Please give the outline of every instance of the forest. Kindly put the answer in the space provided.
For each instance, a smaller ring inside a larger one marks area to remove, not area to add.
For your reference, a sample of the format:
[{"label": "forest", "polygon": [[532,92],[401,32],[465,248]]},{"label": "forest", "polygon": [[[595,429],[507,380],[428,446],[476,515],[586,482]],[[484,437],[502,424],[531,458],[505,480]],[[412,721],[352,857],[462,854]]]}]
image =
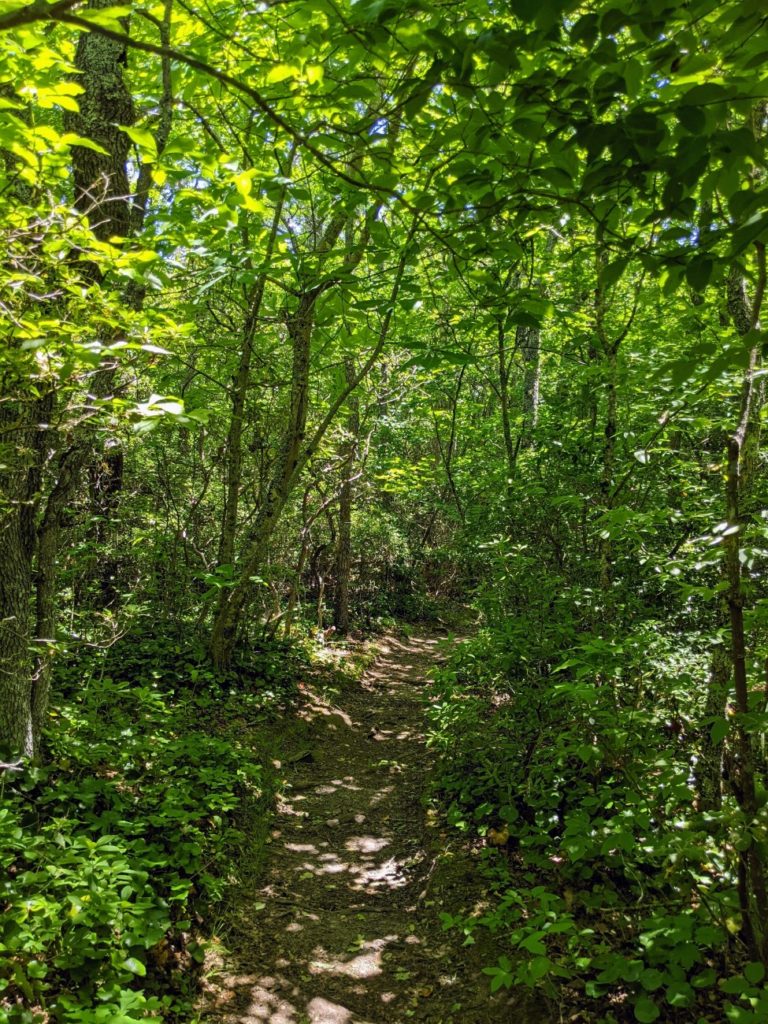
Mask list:
[{"label": "forest", "polygon": [[768,152],[768,9],[750,0],[0,0],[0,1024],[493,1024],[768,1023],[768,477],[763,441]]}]

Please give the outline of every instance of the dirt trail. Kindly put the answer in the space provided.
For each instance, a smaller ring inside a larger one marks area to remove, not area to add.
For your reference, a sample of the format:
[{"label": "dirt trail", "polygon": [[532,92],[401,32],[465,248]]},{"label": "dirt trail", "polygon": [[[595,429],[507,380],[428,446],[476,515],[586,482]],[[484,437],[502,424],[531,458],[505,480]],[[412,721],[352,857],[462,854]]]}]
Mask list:
[{"label": "dirt trail", "polygon": [[290,770],[288,787],[274,822],[270,857],[258,891],[240,908],[244,921],[235,970],[231,964],[213,1018],[225,1024],[396,1024],[417,1021],[435,1024],[491,1024],[548,1021],[505,996],[490,997],[474,950],[463,949],[459,938],[440,929],[440,910],[454,911],[477,884],[470,860],[443,856],[437,828],[427,822],[422,800],[428,761],[422,734],[424,720],[422,690],[428,669],[441,657],[441,642],[436,636],[422,635],[407,640],[387,639],[377,660],[358,685],[345,687],[336,704],[309,699],[303,713],[310,718],[311,751]]}]

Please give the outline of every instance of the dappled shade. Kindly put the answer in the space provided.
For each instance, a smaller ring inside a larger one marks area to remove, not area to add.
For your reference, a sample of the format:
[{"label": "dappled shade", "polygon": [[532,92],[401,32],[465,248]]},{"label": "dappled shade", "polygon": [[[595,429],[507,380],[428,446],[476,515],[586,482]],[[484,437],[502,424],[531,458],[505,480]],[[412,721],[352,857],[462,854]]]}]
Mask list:
[{"label": "dappled shade", "polygon": [[[439,852],[439,837],[426,826],[420,795],[428,759],[420,732],[427,670],[444,657],[445,644],[435,635],[406,640],[387,637],[382,655],[357,689],[346,688],[329,700],[318,693],[308,693],[304,710],[314,738],[313,760],[292,770],[274,824],[264,885],[255,893],[240,893],[238,960],[252,967],[226,979],[218,1009],[227,1021],[281,1024],[395,1021],[414,1011],[432,1020],[492,1021],[511,1011],[505,1000],[491,999],[476,989],[467,974],[466,956],[456,956],[441,935],[427,887]],[[262,909],[253,913],[248,901],[256,902]]]}]

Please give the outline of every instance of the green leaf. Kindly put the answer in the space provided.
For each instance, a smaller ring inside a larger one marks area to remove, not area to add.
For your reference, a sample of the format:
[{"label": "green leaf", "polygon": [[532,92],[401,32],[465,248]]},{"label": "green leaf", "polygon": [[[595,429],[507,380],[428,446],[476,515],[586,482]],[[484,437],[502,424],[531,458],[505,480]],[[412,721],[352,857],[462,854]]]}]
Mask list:
[{"label": "green leaf", "polygon": [[491,981],[490,987],[490,991],[494,993],[499,990],[502,986],[509,987],[509,983],[506,975],[502,973],[496,973]]},{"label": "green leaf", "polygon": [[731,253],[735,255],[741,252],[761,235],[768,230],[768,211],[762,211],[755,214],[748,219],[744,225],[734,232],[731,249]]},{"label": "green leaf", "polygon": [[78,146],[82,148],[88,149],[103,155],[109,155],[108,151],[102,146],[90,139],[71,132],[66,132],[60,138],[62,143],[69,146]]},{"label": "green leaf", "polygon": [[648,991],[653,991],[661,987],[665,979],[664,973],[654,968],[647,968],[640,976],[640,984]]},{"label": "green leaf", "polygon": [[131,126],[119,126],[121,131],[125,133],[136,145],[140,152],[142,159],[147,162],[155,162],[158,156],[156,143],[154,135],[148,130]]},{"label": "green leaf", "polygon": [[83,87],[77,83],[71,82],[63,82],[54,87],[39,87],[36,91],[37,105],[44,109],[50,109],[56,106],[68,111],[79,112],[79,104],[74,97],[83,93]]},{"label": "green leaf", "polygon": [[519,943],[520,947],[531,953],[540,955],[546,953],[546,947],[542,940],[543,932],[537,932],[524,939]]},{"label": "green leaf", "polygon": [[649,997],[644,995],[639,998],[635,1004],[634,1009],[635,1018],[642,1024],[651,1024],[660,1017],[660,1011],[656,1003]]},{"label": "green leaf", "polygon": [[720,983],[720,987],[723,992],[730,995],[739,995],[747,990],[749,984],[743,975],[735,975],[724,980]]},{"label": "green leaf", "polygon": [[94,25],[121,33],[125,33],[125,26],[122,20],[131,16],[133,6],[127,5],[114,5],[114,6],[97,9],[89,8],[78,9],[78,16]]},{"label": "green leaf", "polygon": [[708,256],[701,256],[693,259],[686,267],[686,278],[693,289],[697,292],[702,292],[706,287],[712,275],[714,267],[714,262],[712,258]]},{"label": "green leaf", "polygon": [[284,63],[280,63],[270,69],[266,77],[266,81],[271,84],[281,82],[299,77],[300,73],[300,69],[296,66]]},{"label": "green leaf", "polygon": [[514,14],[522,20],[528,22],[534,21],[542,5],[541,0],[512,0],[511,5]]},{"label": "green leaf", "polygon": [[538,169],[537,174],[558,189],[573,189],[573,180],[570,174],[562,168],[554,166]]},{"label": "green leaf", "polygon": [[714,82],[710,82],[695,86],[687,91],[679,100],[679,106],[683,106],[698,107],[724,101],[727,97],[727,91],[724,86]]},{"label": "green leaf", "polygon": [[139,960],[133,957],[129,957],[121,963],[122,967],[135,975],[142,977],[146,976],[146,966]]},{"label": "green leaf", "polygon": [[535,142],[540,139],[544,128],[543,122],[534,120],[530,118],[519,118],[514,121],[512,126],[515,131],[524,138],[530,141]]},{"label": "green leaf", "polygon": [[693,1001],[695,993],[691,985],[686,982],[680,981],[674,981],[666,988],[666,1001],[671,1005],[677,1007],[685,1007],[690,1005]]},{"label": "green leaf", "polygon": [[622,257],[615,260],[603,267],[600,273],[600,278],[602,286],[606,288],[611,287],[619,281],[627,267],[629,263],[629,257]]},{"label": "green leaf", "polygon": [[750,962],[744,967],[743,971],[744,975],[751,984],[758,984],[764,979],[766,972],[764,964],[760,962]]},{"label": "green leaf", "polygon": [[707,968],[691,979],[691,983],[694,988],[701,989],[710,987],[715,984],[717,977],[716,971],[712,968]]},{"label": "green leaf", "polygon": [[710,728],[710,736],[712,743],[716,745],[721,743],[727,735],[729,731],[729,724],[727,720],[723,718],[717,718],[712,724]]},{"label": "green leaf", "polygon": [[529,983],[534,983],[549,973],[552,967],[552,962],[547,956],[537,956],[527,965],[527,974]]},{"label": "green leaf", "polygon": [[694,106],[682,106],[676,109],[675,114],[682,125],[690,134],[697,135],[704,131],[707,122],[705,110],[700,107]]}]

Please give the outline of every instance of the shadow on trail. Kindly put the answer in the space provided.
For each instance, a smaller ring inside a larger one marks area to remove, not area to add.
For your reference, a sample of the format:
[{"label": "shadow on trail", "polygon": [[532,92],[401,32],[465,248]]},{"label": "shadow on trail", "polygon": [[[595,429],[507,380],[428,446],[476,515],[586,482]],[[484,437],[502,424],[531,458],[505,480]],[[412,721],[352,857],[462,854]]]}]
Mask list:
[{"label": "shadow on trail", "polygon": [[421,687],[429,670],[442,656],[438,637],[424,635],[405,641],[388,638],[380,656],[358,686],[347,688],[335,706],[310,693],[301,713],[311,725],[314,745],[309,759],[295,765],[275,819],[268,867],[260,890],[240,908],[242,937],[237,954],[240,967],[223,979],[213,1019],[240,1024],[395,1024],[417,1020],[438,1024],[541,1020],[546,1018],[511,1015],[507,997],[489,997],[486,984],[455,938],[443,935],[429,886],[435,855],[421,800],[428,764],[421,730],[423,715]]}]

